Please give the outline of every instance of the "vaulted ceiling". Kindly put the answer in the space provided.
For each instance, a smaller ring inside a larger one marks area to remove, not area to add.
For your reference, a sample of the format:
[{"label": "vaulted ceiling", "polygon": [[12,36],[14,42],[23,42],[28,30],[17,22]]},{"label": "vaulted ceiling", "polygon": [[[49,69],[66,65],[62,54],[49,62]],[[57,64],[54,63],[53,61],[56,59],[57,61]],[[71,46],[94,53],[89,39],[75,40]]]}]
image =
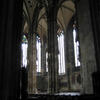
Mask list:
[{"label": "vaulted ceiling", "polygon": [[[73,1],[71,0],[63,0],[62,4],[59,6],[59,9],[57,15],[57,23],[60,29],[66,31],[67,25],[68,27],[68,24],[75,12],[75,5]],[[26,16],[27,21],[25,21],[24,28],[24,32],[25,32],[27,33],[29,29],[29,23],[33,22],[32,21],[33,16],[34,12],[33,14],[35,8],[38,3],[38,0],[24,0],[23,7],[23,11],[24,9],[23,13],[25,17]],[[37,32],[42,38],[42,36],[47,34],[47,20],[45,7],[43,7],[40,12],[38,18],[38,25]],[[47,1],[45,0],[44,0],[45,2]],[[60,1],[62,0],[58,0]]]}]

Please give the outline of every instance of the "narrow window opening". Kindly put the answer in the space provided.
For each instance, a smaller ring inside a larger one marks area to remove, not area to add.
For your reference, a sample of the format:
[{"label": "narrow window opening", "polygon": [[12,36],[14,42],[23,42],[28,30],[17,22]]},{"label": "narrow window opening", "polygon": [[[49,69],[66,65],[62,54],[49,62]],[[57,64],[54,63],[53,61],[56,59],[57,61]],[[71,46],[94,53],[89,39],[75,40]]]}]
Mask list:
[{"label": "narrow window opening", "polygon": [[38,36],[36,36],[36,44],[37,56],[36,62],[37,70],[35,71],[40,72],[41,72],[41,44],[40,37]]},{"label": "narrow window opening", "polygon": [[25,67],[26,69],[27,65],[27,53],[28,45],[28,41],[25,35],[23,35],[22,40],[21,48],[22,52],[22,66],[20,67]]},{"label": "narrow window opening", "polygon": [[81,64],[79,58],[80,60],[79,55],[79,45],[80,47],[79,40],[78,42],[76,35],[77,37],[77,33],[75,27],[73,30],[73,37],[74,49],[75,62],[75,67],[80,67]]},{"label": "narrow window opening", "polygon": [[46,72],[48,72],[48,52],[46,52]]},{"label": "narrow window opening", "polygon": [[59,34],[61,35],[57,35],[58,43],[58,51],[59,49],[58,60],[59,64],[58,71],[59,75],[61,75],[65,74],[65,57],[64,44],[64,36],[63,31]]}]

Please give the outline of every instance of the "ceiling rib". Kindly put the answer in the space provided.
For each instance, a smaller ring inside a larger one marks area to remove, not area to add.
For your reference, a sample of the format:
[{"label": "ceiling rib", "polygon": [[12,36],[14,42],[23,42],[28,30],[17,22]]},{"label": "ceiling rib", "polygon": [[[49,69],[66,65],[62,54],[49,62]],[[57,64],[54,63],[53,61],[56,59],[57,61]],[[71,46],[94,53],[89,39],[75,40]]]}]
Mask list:
[{"label": "ceiling rib", "polygon": [[72,9],[64,5],[60,6],[63,7],[69,10],[74,13],[75,11]]}]

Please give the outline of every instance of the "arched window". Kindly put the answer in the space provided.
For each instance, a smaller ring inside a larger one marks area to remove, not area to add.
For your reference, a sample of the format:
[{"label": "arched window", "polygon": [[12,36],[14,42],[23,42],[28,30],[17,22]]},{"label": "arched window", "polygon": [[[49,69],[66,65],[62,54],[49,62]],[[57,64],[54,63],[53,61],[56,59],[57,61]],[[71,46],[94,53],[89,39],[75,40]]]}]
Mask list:
[{"label": "arched window", "polygon": [[58,43],[58,51],[59,49],[58,60],[59,64],[58,71],[59,75],[65,74],[65,57],[64,44],[64,36],[63,31],[59,34],[61,35],[57,35]]},{"label": "arched window", "polygon": [[27,65],[27,51],[28,45],[28,41],[25,35],[23,35],[22,40],[21,48],[22,52],[22,66],[20,67],[25,67],[26,69]]},{"label": "arched window", "polygon": [[75,27],[73,30],[73,39],[74,47],[74,51],[75,63],[75,67],[79,67],[80,66],[79,53],[79,44],[80,46],[78,39],[77,41],[77,36],[76,38],[77,34]]},{"label": "arched window", "polygon": [[37,72],[41,72],[41,44],[40,37],[38,36],[36,36],[36,45],[37,55],[36,64],[37,68]]}]

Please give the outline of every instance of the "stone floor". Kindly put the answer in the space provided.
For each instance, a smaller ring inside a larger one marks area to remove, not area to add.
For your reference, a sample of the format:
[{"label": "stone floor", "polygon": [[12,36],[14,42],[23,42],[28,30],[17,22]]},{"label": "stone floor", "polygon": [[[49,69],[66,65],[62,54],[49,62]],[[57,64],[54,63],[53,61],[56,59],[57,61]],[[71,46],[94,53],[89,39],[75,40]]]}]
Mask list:
[{"label": "stone floor", "polygon": [[60,95],[56,94],[58,95],[51,95],[43,94],[45,95],[41,94],[37,95],[38,94],[33,95],[29,95],[26,99],[26,97],[22,99],[17,99],[20,100],[43,100],[41,99],[46,100],[63,100],[61,99],[66,100],[100,100],[100,96],[98,95],[80,95],[77,93],[71,93],[73,94],[69,93],[68,94],[66,93],[67,94],[63,93],[65,94],[61,93]]}]

